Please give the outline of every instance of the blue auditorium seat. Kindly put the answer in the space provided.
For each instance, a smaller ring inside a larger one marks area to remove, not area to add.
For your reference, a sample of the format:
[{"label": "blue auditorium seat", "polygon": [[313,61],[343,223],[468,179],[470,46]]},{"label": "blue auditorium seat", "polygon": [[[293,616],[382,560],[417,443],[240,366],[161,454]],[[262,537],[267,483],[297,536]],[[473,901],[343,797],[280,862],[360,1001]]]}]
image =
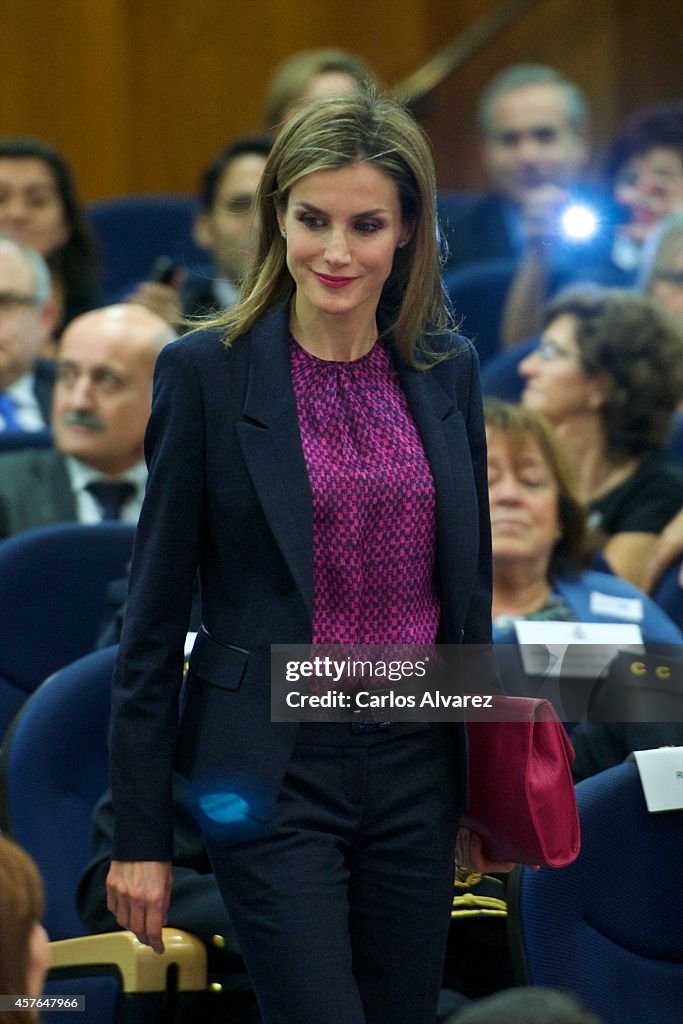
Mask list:
[{"label": "blue auditorium seat", "polygon": [[121,300],[127,290],[131,291],[142,281],[148,280],[153,263],[158,257],[163,256],[187,269],[206,263],[207,253],[195,245],[192,235],[192,228],[198,207],[194,197],[179,195],[151,195],[123,197],[92,203],[88,209],[88,219],[99,243],[102,267],[101,287],[105,303]]},{"label": "blue auditorium seat", "polygon": [[681,851],[683,847],[683,810],[651,814],[647,809],[637,768],[633,762],[617,765],[579,783],[576,790],[582,833],[582,849],[577,861],[562,870],[515,868],[508,891],[508,910],[511,940],[520,983],[562,988],[574,992],[607,1024],[669,1024],[680,1019],[683,998],[683,888],[680,883]]},{"label": "blue auditorium seat", "polygon": [[107,587],[110,581],[127,575],[135,531],[134,525],[117,522],[103,522],[98,524],[64,523],[23,532],[0,542],[0,737],[24,701],[49,674],[94,649],[102,625]]},{"label": "blue auditorium seat", "polygon": [[[206,949],[201,940],[177,929],[164,929],[165,953],[159,956],[126,931],[88,936],[75,907],[77,884],[91,853],[91,815],[96,802],[108,785],[108,741],[111,679],[117,648],[111,646],[80,659],[50,676],[27,700],[6,735],[0,755],[0,827],[33,856],[40,870],[47,900],[43,922],[50,937],[50,972],[45,989],[46,996],[57,998],[72,994],[85,995],[86,1007],[73,1018],[84,1024],[158,1024],[172,1016],[159,1017],[159,1010],[169,1001],[168,991],[203,991],[207,986]],[[43,1024],[63,1024],[65,1011],[40,1011]]]}]

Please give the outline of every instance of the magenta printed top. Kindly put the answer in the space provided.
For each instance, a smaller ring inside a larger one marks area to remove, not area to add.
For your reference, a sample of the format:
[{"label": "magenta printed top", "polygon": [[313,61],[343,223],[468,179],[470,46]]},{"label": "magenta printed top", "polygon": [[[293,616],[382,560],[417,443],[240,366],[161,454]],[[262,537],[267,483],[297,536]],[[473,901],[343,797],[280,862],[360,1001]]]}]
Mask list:
[{"label": "magenta printed top", "polygon": [[435,643],[440,611],[435,579],[436,522],[434,483],[425,453],[389,352],[379,339],[370,352],[354,362],[323,361],[307,352],[292,338],[290,342],[290,363],[304,455],[313,497],[314,598],[313,644]]}]

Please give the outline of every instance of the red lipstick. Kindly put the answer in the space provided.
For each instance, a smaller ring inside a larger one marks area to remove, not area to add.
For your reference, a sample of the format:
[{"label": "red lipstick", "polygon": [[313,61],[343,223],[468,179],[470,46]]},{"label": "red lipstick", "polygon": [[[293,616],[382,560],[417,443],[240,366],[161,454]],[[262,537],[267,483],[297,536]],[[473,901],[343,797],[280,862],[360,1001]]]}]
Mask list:
[{"label": "red lipstick", "polygon": [[316,278],[325,288],[336,289],[344,288],[356,279],[352,277],[337,277],[314,272]]}]

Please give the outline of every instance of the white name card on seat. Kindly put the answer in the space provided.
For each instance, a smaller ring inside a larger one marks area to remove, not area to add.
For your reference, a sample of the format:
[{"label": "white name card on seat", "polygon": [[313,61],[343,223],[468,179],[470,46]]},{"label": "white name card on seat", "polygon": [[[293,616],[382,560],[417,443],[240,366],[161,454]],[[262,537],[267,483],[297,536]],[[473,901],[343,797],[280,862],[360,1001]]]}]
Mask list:
[{"label": "white name card on seat", "polygon": [[551,677],[597,678],[618,651],[626,647],[642,651],[643,639],[640,627],[634,623],[603,623],[571,622],[551,620],[516,620],[515,627],[524,669],[527,675]]},{"label": "white name card on seat", "polygon": [[683,809],[683,746],[677,746],[635,751],[634,754],[642,784],[647,807],[650,812],[657,812]]}]

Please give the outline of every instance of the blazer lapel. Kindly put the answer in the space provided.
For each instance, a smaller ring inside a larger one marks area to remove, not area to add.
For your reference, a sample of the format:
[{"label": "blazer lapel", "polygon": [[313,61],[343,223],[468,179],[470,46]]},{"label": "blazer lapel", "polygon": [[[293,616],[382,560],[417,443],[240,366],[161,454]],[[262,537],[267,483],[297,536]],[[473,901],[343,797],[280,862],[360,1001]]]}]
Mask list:
[{"label": "blazer lapel", "polygon": [[311,618],[313,614],[313,548],[312,497],[301,441],[295,400],[291,380],[288,345],[288,307],[283,305],[261,320],[251,331],[247,388],[242,420],[237,427],[244,458],[265,515],[294,579],[302,594]]}]

